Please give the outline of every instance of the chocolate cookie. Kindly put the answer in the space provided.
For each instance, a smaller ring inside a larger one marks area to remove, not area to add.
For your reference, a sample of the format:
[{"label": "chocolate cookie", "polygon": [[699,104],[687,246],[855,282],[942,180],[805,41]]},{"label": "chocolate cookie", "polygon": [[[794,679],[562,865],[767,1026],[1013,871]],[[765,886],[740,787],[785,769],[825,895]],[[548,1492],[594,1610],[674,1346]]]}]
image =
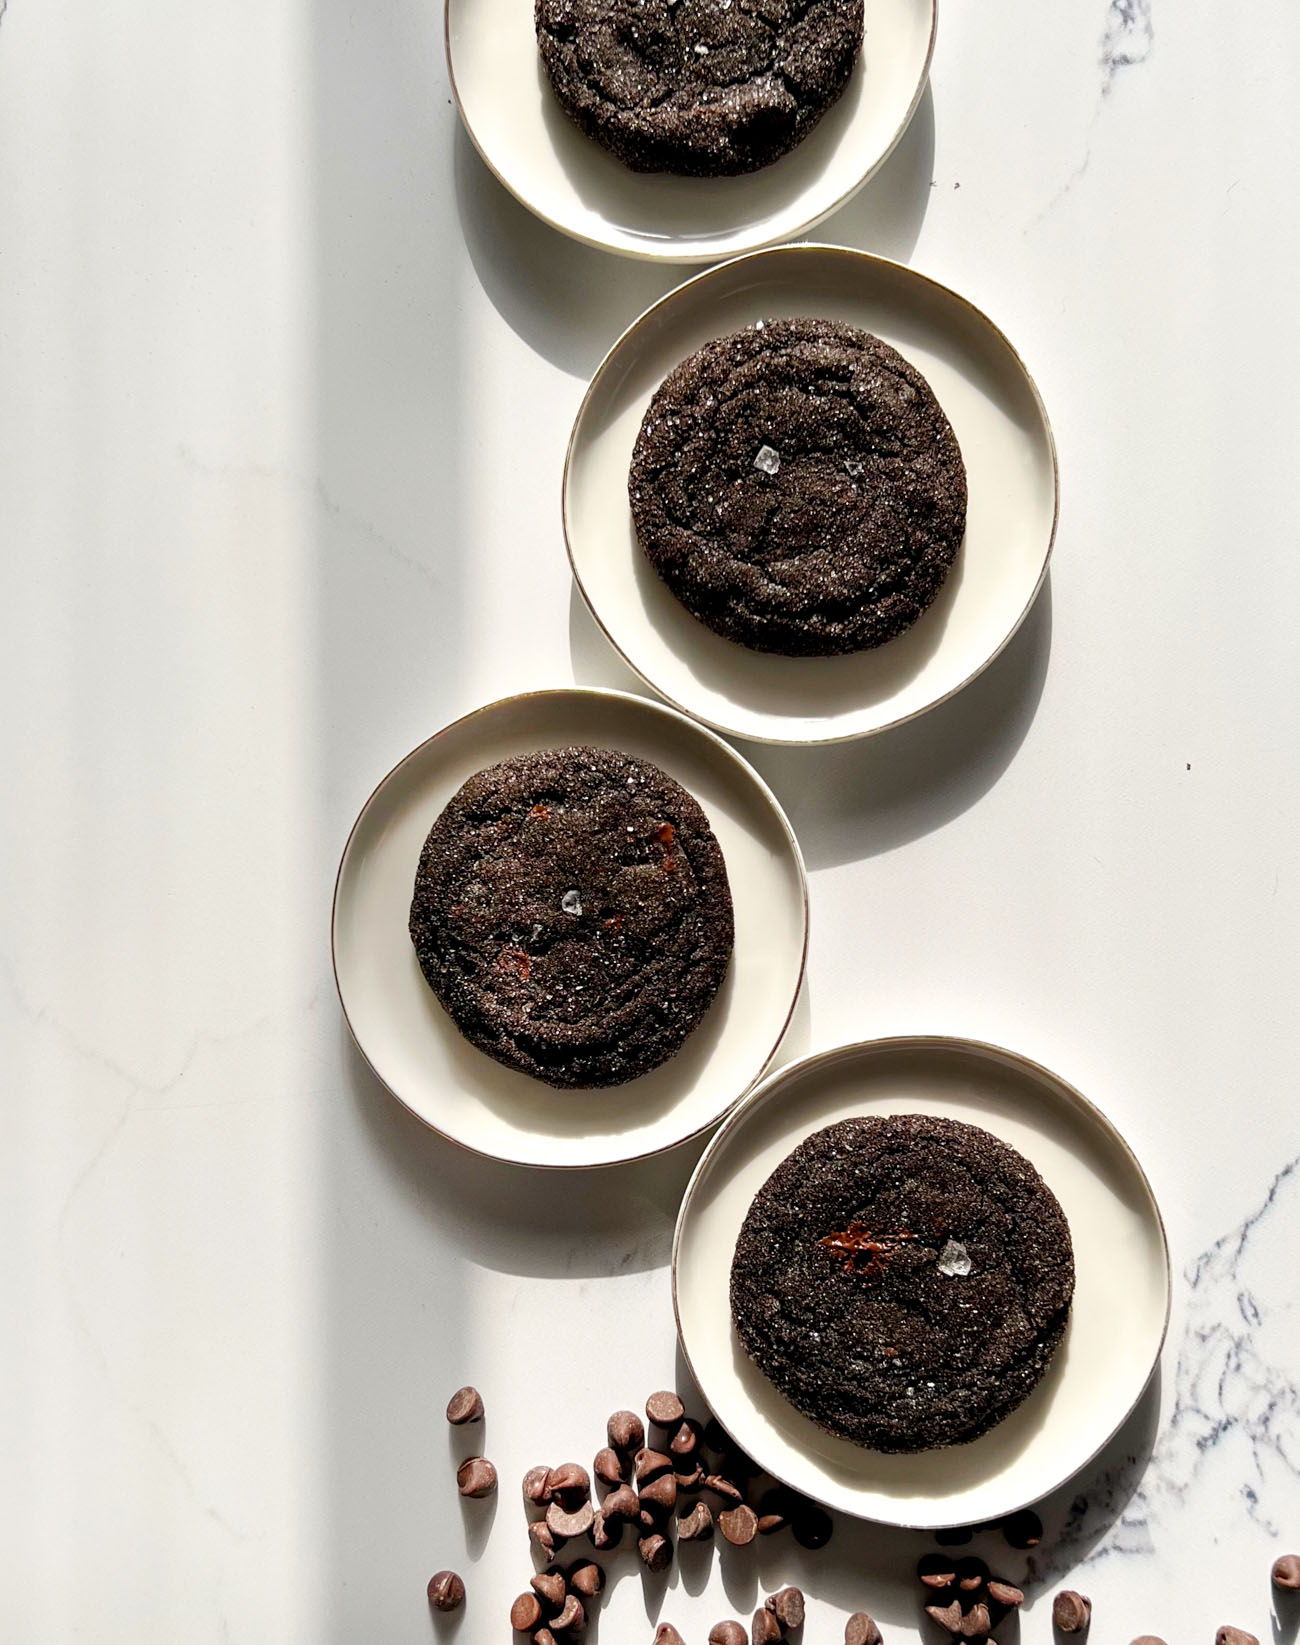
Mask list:
[{"label": "chocolate cookie", "polygon": [[797,145],[844,92],[862,41],[864,0],[535,0],[535,22],[541,55],[560,104],[581,129],[635,170],[706,176],[732,175],[760,169]]},{"label": "chocolate cookie", "polygon": [[954,433],[924,377],[888,344],[860,329],[821,319],[799,318],[764,322],[706,345],[676,368],[653,397],[636,441],[629,479],[630,502],[638,537],[652,565],[687,609],[718,633],[753,649],[787,655],[831,655],[873,648],[907,630],[933,601],[950,570],[966,529],[966,472]]},{"label": "chocolate cookie", "polygon": [[615,750],[571,747],[522,755],[481,771],[464,784],[433,825],[421,853],[408,924],[424,977],[462,1033],[488,1056],[556,1087],[612,1086],[644,1074],[675,1054],[706,1012],[725,975],[733,944],[732,905],[722,851],[695,798],[653,765]]},{"label": "chocolate cookie", "polygon": [[1041,1378],[1063,1336],[1075,1284],[1070,1232],[1060,1205],[1031,1164],[1014,1149],[980,1128],[926,1114],[848,1119],[812,1135],[777,1167],[753,1201],[736,1246],[731,1273],[731,1307],[739,1337],[754,1362],[793,1404],[825,1429],[880,1452],[913,1452],[961,1443],[985,1433],[1021,1403]]}]

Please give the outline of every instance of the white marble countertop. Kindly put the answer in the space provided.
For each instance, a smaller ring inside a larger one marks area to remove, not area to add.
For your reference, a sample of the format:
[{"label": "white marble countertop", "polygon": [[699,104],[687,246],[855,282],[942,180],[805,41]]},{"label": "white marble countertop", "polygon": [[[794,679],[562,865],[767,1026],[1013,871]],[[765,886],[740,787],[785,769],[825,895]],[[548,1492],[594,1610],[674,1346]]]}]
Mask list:
[{"label": "white marble countertop", "polygon": [[[455,712],[534,682],[630,683],[571,592],[556,503],[563,442],[586,376],[618,330],[680,275],[582,250],[533,221],[487,175],[459,129],[446,84],[436,0],[232,0],[220,5],[11,0],[0,19],[0,493],[4,535],[1,1025],[8,1074],[0,1121],[4,1318],[0,1586],[5,1640],[325,1645],[430,1641],[424,1582],[442,1564],[470,1578],[462,1645],[509,1638],[505,1613],[528,1568],[513,1480],[539,1457],[591,1456],[604,1415],[676,1375],[665,1254],[689,1156],[561,1184],[465,1157],[423,1130],[374,1084],[348,1045],[329,976],[328,896],[346,829],[377,776]],[[1065,1074],[1110,1113],[1144,1159],[1166,1213],[1177,1286],[1163,1375],[1107,1458],[1053,1499],[1020,1639],[1047,1645],[1050,1593],[1066,1575],[1093,1597],[1099,1645],[1150,1632],[1190,1645],[1231,1621],[1270,1641],[1269,1563],[1300,1542],[1300,1137],[1296,1117],[1300,679],[1295,501],[1300,9],[1262,0],[1245,19],[1208,0],[946,0],[930,93],[887,169],[817,234],[905,258],[972,296],[1011,334],[1040,381],[1061,445],[1064,508],[1050,585],[1018,639],[977,685],[901,732],[830,752],[758,752],[807,849],[814,923],[808,987],[790,1049],[911,1028],[968,1033],[1013,1045]],[[822,1555],[775,1547],[645,1588],[628,1562],[601,1619],[604,1640],[638,1645],[660,1612],[696,1644],[779,1579],[809,1588],[808,1645],[836,1644],[842,1612],[865,1604],[893,1642],[920,1635],[908,1566],[926,1539],[845,1525]],[[442,1403],[466,1379],[489,1400],[488,1445],[508,1483],[494,1511],[455,1498]]]}]

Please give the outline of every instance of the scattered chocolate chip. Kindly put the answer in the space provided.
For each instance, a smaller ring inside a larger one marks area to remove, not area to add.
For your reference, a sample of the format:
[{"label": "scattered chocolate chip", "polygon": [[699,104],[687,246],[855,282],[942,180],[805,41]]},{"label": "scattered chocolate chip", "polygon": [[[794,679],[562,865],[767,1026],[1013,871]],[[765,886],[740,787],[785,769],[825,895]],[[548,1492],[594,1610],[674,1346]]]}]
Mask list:
[{"label": "scattered chocolate chip", "polygon": [[534,1550],[548,1560],[554,1553],[557,1546],[556,1540],[549,1526],[544,1519],[530,1523],[528,1531]]},{"label": "scattered chocolate chip", "polygon": [[934,1590],[942,1590],[953,1585],[956,1580],[956,1562],[944,1554],[932,1552],[923,1555],[917,1563],[917,1577],[923,1585]]},{"label": "scattered chocolate chip", "polygon": [[593,1471],[597,1479],[613,1488],[627,1480],[627,1467],[616,1451],[611,1446],[600,1450],[594,1458]]},{"label": "scattered chocolate chip", "polygon": [[785,1528],[789,1522],[782,1514],[759,1514],[757,1524],[758,1534],[762,1536],[773,1535]]},{"label": "scattered chocolate chip", "polygon": [[672,1559],[672,1547],[668,1539],[657,1531],[638,1539],[638,1551],[643,1564],[653,1572],[658,1573],[667,1569]]},{"label": "scattered chocolate chip", "polygon": [[723,1500],[730,1503],[739,1503],[743,1501],[743,1493],[739,1487],[730,1480],[720,1474],[710,1474],[705,1477],[704,1484],[705,1488],[713,1493]]},{"label": "scattered chocolate chip", "polygon": [[558,1610],[564,1603],[567,1586],[563,1572],[553,1567],[533,1576],[529,1581],[533,1590],[546,1604],[553,1611]]},{"label": "scattered chocolate chip", "polygon": [[558,1645],[555,1636],[547,1626],[537,1630],[533,1636],[533,1645]]},{"label": "scattered chocolate chip", "polygon": [[747,1645],[747,1634],[742,1624],[734,1620],[724,1620],[714,1625],[708,1635],[708,1645]]},{"label": "scattered chocolate chip", "polygon": [[588,1498],[590,1491],[590,1479],[586,1469],[575,1463],[565,1463],[551,1470],[547,1479],[547,1488],[552,1498],[557,1499],[567,1508],[575,1508]]},{"label": "scattered chocolate chip", "polygon": [[587,1598],[593,1598],[603,1590],[606,1581],[604,1569],[594,1562],[587,1561],[573,1565],[568,1574],[568,1585],[574,1591]]},{"label": "scattered chocolate chip", "polygon": [[544,1507],[549,1504],[552,1497],[547,1483],[550,1471],[544,1464],[528,1469],[523,1478],[522,1490],[525,1500],[531,1504]]},{"label": "scattered chocolate chip", "polygon": [[630,1485],[623,1485],[610,1493],[605,1499],[603,1506],[603,1513],[607,1523],[635,1519],[639,1510],[639,1500],[636,1493]]},{"label": "scattered chocolate chip", "polygon": [[964,1545],[972,1540],[973,1533],[970,1527],[954,1527],[937,1530],[934,1534],[936,1542],[941,1546],[946,1547]]},{"label": "scattered chocolate chip", "polygon": [[797,1587],[788,1586],[767,1597],[765,1603],[766,1609],[775,1616],[783,1632],[788,1632],[802,1626],[805,1614],[805,1602],[803,1593]]},{"label": "scattered chocolate chip", "polygon": [[971,1640],[987,1638],[991,1628],[991,1618],[988,1606],[981,1601],[972,1606],[962,1617],[959,1627],[960,1638]]},{"label": "scattered chocolate chip", "polygon": [[636,1413],[626,1410],[615,1412],[607,1421],[607,1436],[610,1446],[625,1455],[639,1450],[645,1444],[645,1430],[641,1419]]},{"label": "scattered chocolate chip", "polygon": [[760,1499],[757,1511],[759,1535],[773,1535],[788,1525],[791,1507],[790,1493],[783,1487],[777,1487],[765,1492]]},{"label": "scattered chocolate chip", "polygon": [[662,1430],[674,1431],[684,1418],[684,1406],[676,1392],[665,1390],[654,1393],[647,1399],[645,1407],[646,1417],[652,1425]]},{"label": "scattered chocolate chip", "polygon": [[568,1594],[560,1612],[548,1625],[555,1632],[573,1633],[582,1631],[586,1622],[586,1614],[580,1598],[575,1594]]},{"label": "scattered chocolate chip", "polygon": [[542,1611],[541,1603],[536,1593],[530,1592],[518,1596],[511,1607],[510,1622],[513,1629],[518,1632],[527,1632],[536,1627],[541,1621]]},{"label": "scattered chocolate chip", "polygon": [[[1089,1625],[1091,1613],[1091,1601],[1074,1590],[1062,1590],[1053,1599],[1052,1614],[1054,1626],[1061,1632],[1076,1633],[1084,1631]],[[1245,1645],[1245,1640],[1228,1640],[1218,1639],[1215,1645]]]},{"label": "scattered chocolate chip", "polygon": [[482,1421],[484,1414],[483,1401],[478,1391],[473,1387],[468,1385],[457,1390],[451,1397],[446,1408],[446,1419],[448,1423],[457,1426]]},{"label": "scattered chocolate chip", "polygon": [[1272,1566],[1271,1579],[1274,1586],[1283,1591],[1300,1591],[1300,1555],[1291,1554],[1279,1557]]},{"label": "scattered chocolate chip", "polygon": [[1166,1642],[1162,1640],[1157,1636],[1144,1635],[1136,1638],[1130,1645],[1166,1645]]},{"label": "scattered chocolate chip", "polygon": [[671,1473],[657,1477],[641,1487],[640,1500],[643,1507],[647,1506],[654,1512],[665,1514],[672,1512],[676,1508],[678,1489],[675,1477]]},{"label": "scattered chocolate chip", "polygon": [[458,1574],[447,1569],[436,1573],[429,1581],[427,1587],[427,1595],[430,1604],[439,1611],[448,1612],[457,1610],[464,1602],[466,1592],[464,1582]]},{"label": "scattered chocolate chip", "polygon": [[856,1612],[846,1621],[844,1637],[845,1645],[882,1645],[882,1638],[879,1628],[869,1614],[864,1612]]},{"label": "scattered chocolate chip", "polygon": [[926,1613],[943,1628],[955,1637],[960,1633],[962,1618],[961,1603],[955,1599],[945,1606],[934,1604],[925,1606]]},{"label": "scattered chocolate chip", "polygon": [[810,1550],[816,1550],[825,1546],[832,1538],[834,1526],[830,1515],[814,1504],[804,1503],[792,1517],[792,1533],[799,1545]]},{"label": "scattered chocolate chip", "polygon": [[673,1472],[680,1492],[694,1494],[703,1489],[706,1478],[702,1464],[692,1459],[686,1463],[679,1463]]},{"label": "scattered chocolate chip", "polygon": [[485,1457],[471,1457],[462,1462],[457,1470],[457,1483],[460,1494],[467,1498],[481,1498],[489,1495],[497,1488],[497,1474],[494,1465]]},{"label": "scattered chocolate chip", "polygon": [[553,1501],[547,1508],[546,1523],[554,1537],[560,1542],[586,1533],[592,1525],[594,1517],[593,1505],[587,1500],[571,1510],[565,1508],[561,1502]]},{"label": "scattered chocolate chip", "polygon": [[617,1547],[621,1539],[625,1521],[617,1516],[607,1516],[603,1510],[597,1510],[593,1515],[593,1521],[587,1536],[596,1551],[608,1551]]},{"label": "scattered chocolate chip", "polygon": [[658,1477],[672,1472],[672,1459],[664,1453],[648,1448],[642,1448],[636,1453],[634,1461],[634,1477],[639,1486],[646,1484]]},{"label": "scattered chocolate chip", "polygon": [[712,1512],[705,1502],[697,1502],[687,1515],[679,1517],[677,1521],[677,1533],[679,1541],[700,1541],[712,1539],[714,1532],[714,1521]]},{"label": "scattered chocolate chip", "polygon": [[674,1458],[687,1458],[694,1455],[701,1443],[702,1432],[700,1424],[693,1419],[686,1418],[676,1430],[669,1444],[669,1450]]},{"label": "scattered chocolate chip", "polygon": [[1004,1538],[1011,1547],[1020,1550],[1026,1550],[1038,1546],[1043,1534],[1043,1525],[1039,1516],[1031,1509],[1022,1509],[1004,1519],[1001,1528]]},{"label": "scattered chocolate chip", "polygon": [[968,1556],[956,1562],[955,1571],[955,1579],[958,1587],[965,1592],[975,1592],[982,1588],[989,1576],[989,1569],[983,1560],[973,1556]]},{"label": "scattered chocolate chip", "polygon": [[720,1512],[717,1518],[717,1525],[726,1541],[735,1546],[745,1546],[752,1542],[757,1534],[757,1516],[747,1504],[740,1503]]},{"label": "scattered chocolate chip", "polygon": [[1219,1627],[1216,1633],[1216,1645],[1259,1645],[1258,1639],[1248,1632],[1230,1625],[1224,1625]]},{"label": "scattered chocolate chip", "polygon": [[1021,1589],[1001,1579],[990,1578],[987,1583],[986,1592],[988,1597],[998,1605],[1010,1609],[1021,1606],[1025,1596]]},{"label": "scattered chocolate chip", "polygon": [[664,1516],[651,1506],[647,1505],[639,1509],[637,1519],[638,1536],[648,1536],[664,1528]]},{"label": "scattered chocolate chip", "polygon": [[782,1637],[781,1625],[775,1616],[763,1607],[754,1613],[750,1631],[750,1645],[775,1645]]},{"label": "scattered chocolate chip", "polygon": [[653,1645],[685,1645],[682,1637],[676,1628],[669,1623],[661,1622],[656,1629]]}]

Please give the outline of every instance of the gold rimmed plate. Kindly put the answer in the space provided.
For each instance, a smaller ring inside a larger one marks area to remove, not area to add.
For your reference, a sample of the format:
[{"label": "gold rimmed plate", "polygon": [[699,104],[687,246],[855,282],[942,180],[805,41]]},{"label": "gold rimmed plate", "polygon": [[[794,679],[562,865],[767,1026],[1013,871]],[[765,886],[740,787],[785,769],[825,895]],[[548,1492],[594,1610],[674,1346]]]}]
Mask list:
[{"label": "gold rimmed plate", "polygon": [[[807,889],[800,850],[780,806],[756,772],[725,743],[681,714],[641,697],[612,691],[563,688],[516,696],[487,705],[431,736],[385,777],[361,811],[344,850],[336,885],[332,925],[334,969],[342,1007],[360,1051],[392,1093],[431,1127],[473,1151],[519,1164],[563,1168],[609,1165],[660,1153],[710,1128],[759,1080],[789,1025],[803,974],[808,930]],[[605,1090],[557,1091],[488,1058],[464,1040],[424,981],[407,933],[408,916],[419,853],[433,821],[472,773],[514,755],[575,744],[615,748],[655,763],[701,803],[724,853],[735,913],[735,949],[726,979],[705,1017],[674,1058],[637,1080]]]},{"label": "gold rimmed plate", "polygon": [[[737,1108],[703,1154],[682,1202],[673,1250],[673,1296],[682,1351],[710,1408],[739,1444],[776,1478],[837,1510],[897,1527],[932,1528],[993,1520],[1050,1493],[1088,1462],[1132,1413],[1157,1364],[1168,1322],[1171,1271],[1162,1220],[1147,1177],[1118,1131],[1095,1106],[1051,1071],[1011,1051],[969,1040],[915,1036],[868,1042],[815,1054],[776,1071]],[[848,1117],[920,1112],[981,1126],[1018,1150],[1036,1167],[1061,1204],[1071,1228],[1077,1285],[1066,1335],[1043,1379],[1024,1403],[987,1434],[968,1444],[909,1455],[877,1454],[824,1431],[792,1407],[745,1354],[730,1320],[729,1286],[732,1253],[752,1200],[778,1163],[811,1134]]]},{"label": "gold rimmed plate", "polygon": [[924,91],[935,39],[938,0],[866,0],[864,49],[843,95],[795,150],[759,172],[730,178],[691,178],[633,172],[578,129],[559,106],[542,65],[536,41],[532,0],[447,0],[444,22],[449,76],[466,131],[486,164],[510,192],[541,219],[580,241],[624,255],[671,262],[713,261],[801,234],[849,199],[885,161],[911,120]]},{"label": "gold rimmed plate", "polygon": [[[652,306],[616,342],[591,381],[574,423],[566,459],[562,499],[566,544],[575,581],[596,622],[633,670],[665,699],[717,730],[747,740],[795,744],[832,743],[878,732],[935,707],[979,674],[1002,650],[1027,615],[1046,574],[1056,529],[1058,492],[1056,452],[1047,413],[1029,372],[1004,334],[965,297],[901,264],[843,247],[807,245],[757,252],[694,277]],[[876,649],[848,656],[795,658],[756,652],[716,634],[692,616],[654,572],[637,542],[626,491],[634,443],[650,400],[669,372],[704,343],[762,320],[798,316],[823,317],[863,328],[893,345],[926,376],[954,429],[965,461],[969,493],[966,534],[955,564],[933,604],[905,634]]]}]

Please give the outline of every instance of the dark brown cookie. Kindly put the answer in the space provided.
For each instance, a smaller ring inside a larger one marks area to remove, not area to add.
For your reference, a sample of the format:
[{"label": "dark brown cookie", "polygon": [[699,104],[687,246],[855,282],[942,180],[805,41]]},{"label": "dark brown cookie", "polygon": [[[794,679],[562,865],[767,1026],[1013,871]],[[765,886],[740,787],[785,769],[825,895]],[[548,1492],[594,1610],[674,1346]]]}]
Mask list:
[{"label": "dark brown cookie", "polygon": [[725,975],[733,944],[732,906],[722,852],[697,801],[656,766],[615,750],[575,747],[523,755],[479,772],[464,785],[437,819],[421,852],[410,915],[410,935],[425,978],[465,1037],[495,1059],[556,1087],[610,1086],[635,1078],[672,1057],[706,1012]]},{"label": "dark brown cookie", "polygon": [[923,376],[891,347],[863,330],[817,318],[767,321],[707,344],[671,372],[650,403],[636,442],[629,478],[630,504],[639,540],[652,565],[687,609],[716,632],[756,650],[791,655],[830,655],[870,649],[906,631],[931,604],[947,576],[964,536],[967,499],[965,468],[952,428]]},{"label": "dark brown cookie", "polygon": [[709,176],[743,174],[766,166],[800,142],[845,91],[863,38],[863,0],[535,0],[535,22],[541,56],[560,104],[582,130],[635,170]]},{"label": "dark brown cookie", "polygon": [[1069,1228],[1057,1200],[1030,1163],[1008,1145],[977,1127],[925,1114],[843,1120],[811,1136],[777,1167],[756,1197],[745,1220],[731,1267],[731,1306],[739,1338],[755,1363],[795,1406],[828,1430],[879,1451],[912,1452],[961,1443],[983,1434],[1021,1403],[1043,1375],[1064,1333],[1075,1282]]}]

